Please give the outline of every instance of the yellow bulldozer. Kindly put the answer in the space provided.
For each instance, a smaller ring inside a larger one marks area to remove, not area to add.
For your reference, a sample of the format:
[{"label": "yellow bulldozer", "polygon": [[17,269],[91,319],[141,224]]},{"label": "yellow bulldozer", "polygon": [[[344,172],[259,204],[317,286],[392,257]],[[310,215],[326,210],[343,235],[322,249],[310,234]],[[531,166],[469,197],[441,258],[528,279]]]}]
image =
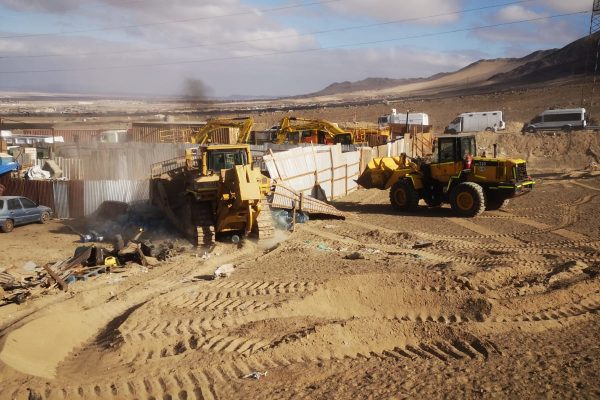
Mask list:
[{"label": "yellow bulldozer", "polygon": [[497,210],[504,206],[510,198],[527,193],[532,189],[535,183],[527,173],[526,162],[520,159],[501,158],[476,157],[476,141],[473,135],[464,134],[449,136],[435,136],[433,142],[433,153],[429,159],[410,159],[404,155],[397,157],[388,157],[372,159],[365,170],[357,180],[358,184],[366,188],[389,189],[390,202],[395,210],[408,212],[416,210],[421,199],[430,207],[436,207],[447,202],[458,215],[466,217],[474,217],[486,210]]},{"label": "yellow bulldozer", "polygon": [[233,231],[243,234],[252,234],[260,239],[271,237],[273,233],[272,217],[266,198],[271,188],[271,180],[260,173],[259,169],[252,166],[252,156],[248,145],[208,145],[187,149],[185,156],[153,165],[150,195],[152,204],[160,208],[176,228],[197,245],[210,245],[214,243],[215,234]]}]

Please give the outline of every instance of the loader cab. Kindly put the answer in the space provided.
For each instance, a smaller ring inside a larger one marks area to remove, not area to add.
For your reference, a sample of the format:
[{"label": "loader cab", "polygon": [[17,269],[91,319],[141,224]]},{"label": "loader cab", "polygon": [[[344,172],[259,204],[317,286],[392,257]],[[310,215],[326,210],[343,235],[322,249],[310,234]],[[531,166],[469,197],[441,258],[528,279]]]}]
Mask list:
[{"label": "loader cab", "polygon": [[432,163],[451,163],[464,160],[469,157],[471,158],[476,155],[476,143],[474,135],[456,135],[458,136],[442,137],[438,137],[434,144]]},{"label": "loader cab", "polygon": [[444,136],[438,137],[434,144],[434,148],[431,165],[427,168],[428,172],[432,178],[440,182],[448,182],[450,178],[459,174],[462,170],[471,168],[472,161],[476,151],[476,144],[474,135],[457,135],[455,136]]}]

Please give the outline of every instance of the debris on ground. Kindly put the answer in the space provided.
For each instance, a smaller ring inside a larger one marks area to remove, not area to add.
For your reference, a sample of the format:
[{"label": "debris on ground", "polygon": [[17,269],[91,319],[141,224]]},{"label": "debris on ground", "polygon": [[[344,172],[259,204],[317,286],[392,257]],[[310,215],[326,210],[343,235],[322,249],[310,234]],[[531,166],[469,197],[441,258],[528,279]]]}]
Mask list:
[{"label": "debris on ground", "polygon": [[429,247],[433,245],[434,244],[430,241],[421,241],[423,242],[418,242],[414,244],[413,244],[412,248],[415,249],[417,249]]},{"label": "debris on ground", "polygon": [[267,371],[263,372],[255,371],[246,375],[242,376],[243,379],[253,379],[258,380],[267,375]]},{"label": "debris on ground", "polygon": [[348,254],[342,258],[346,259],[351,260],[365,259],[364,255],[358,252],[353,252],[349,254]]},{"label": "debris on ground", "polygon": [[233,264],[223,264],[215,270],[214,275],[214,279],[223,278],[229,277],[234,271],[235,267]]},{"label": "debris on ground", "polygon": [[[21,269],[24,276],[18,277],[4,271],[0,272],[0,306],[10,303],[22,304],[29,297],[43,294],[55,288],[66,291],[69,285],[77,281],[82,281],[110,272],[124,272],[129,265],[140,265],[146,270],[186,250],[185,248],[177,248],[172,241],[165,241],[157,243],[148,241],[141,242],[132,240],[125,243],[116,243],[112,250],[95,244],[76,247],[73,257],[39,266],[32,261],[26,262]],[[95,232],[90,232],[91,240],[96,240],[102,236]],[[138,240],[139,234],[132,238]]]}]

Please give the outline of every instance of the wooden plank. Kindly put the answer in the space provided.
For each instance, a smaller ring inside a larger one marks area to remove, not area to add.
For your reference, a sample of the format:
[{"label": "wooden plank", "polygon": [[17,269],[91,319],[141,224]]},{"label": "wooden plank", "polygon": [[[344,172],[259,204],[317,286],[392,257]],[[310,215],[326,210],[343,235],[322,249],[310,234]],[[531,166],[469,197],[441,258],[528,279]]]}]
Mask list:
[{"label": "wooden plank", "polygon": [[67,291],[68,285],[68,284],[55,273],[48,264],[46,264],[42,266],[47,272],[59,285],[63,291]]}]

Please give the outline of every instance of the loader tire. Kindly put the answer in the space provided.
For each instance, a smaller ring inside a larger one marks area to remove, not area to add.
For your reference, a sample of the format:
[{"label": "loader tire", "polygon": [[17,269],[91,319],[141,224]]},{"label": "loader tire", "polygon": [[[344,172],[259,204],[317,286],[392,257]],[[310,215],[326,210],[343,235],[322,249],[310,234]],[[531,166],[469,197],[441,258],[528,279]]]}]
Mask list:
[{"label": "loader tire", "polygon": [[464,182],[457,185],[452,191],[450,197],[450,203],[453,210],[455,212],[459,215],[465,217],[474,217],[481,214],[485,209],[485,198],[483,188],[479,185],[473,182]]},{"label": "loader tire", "polygon": [[490,211],[497,210],[501,209],[507,206],[510,201],[509,199],[487,198],[485,208]]},{"label": "loader tire", "polygon": [[390,202],[393,208],[397,211],[414,211],[417,209],[419,200],[419,195],[410,181],[406,180],[400,180],[393,185],[390,190]]}]

